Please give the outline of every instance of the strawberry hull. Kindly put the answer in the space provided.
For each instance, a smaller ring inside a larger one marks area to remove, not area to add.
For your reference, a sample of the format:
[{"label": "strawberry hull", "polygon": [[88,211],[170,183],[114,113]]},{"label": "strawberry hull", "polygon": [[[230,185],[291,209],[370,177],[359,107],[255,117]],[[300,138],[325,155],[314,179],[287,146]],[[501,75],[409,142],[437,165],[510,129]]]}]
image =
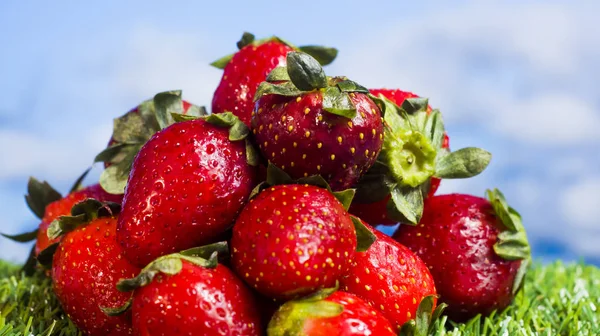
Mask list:
[{"label": "strawberry hull", "polygon": [[231,226],[238,212],[245,203],[256,182],[256,170],[246,162],[245,146],[243,141],[233,142],[229,140],[227,128],[217,127],[199,119],[191,121],[176,123],[155,134],[142,148],[134,161],[123,203],[123,211],[119,219],[118,230],[118,240],[123,247],[127,258],[136,265],[144,266],[159,256],[212,242]]}]

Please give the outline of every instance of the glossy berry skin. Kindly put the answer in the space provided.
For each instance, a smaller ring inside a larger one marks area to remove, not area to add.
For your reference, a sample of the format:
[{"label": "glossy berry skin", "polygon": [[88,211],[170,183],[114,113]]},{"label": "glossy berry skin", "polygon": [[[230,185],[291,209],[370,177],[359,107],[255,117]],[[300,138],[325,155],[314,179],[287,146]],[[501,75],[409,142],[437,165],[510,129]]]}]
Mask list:
[{"label": "glossy berry skin", "polygon": [[160,256],[213,242],[231,226],[239,211],[245,203],[255,183],[255,169],[246,162],[245,146],[244,141],[229,141],[228,136],[229,129],[212,125],[201,119],[176,123],[155,134],[142,148],[134,161],[123,200],[123,209],[119,218],[117,237],[128,260],[141,267]]},{"label": "glossy berry skin", "polygon": [[222,78],[214,94],[212,102],[212,113],[219,113],[228,111],[232,113],[249,126],[252,112],[254,107],[254,98],[258,85],[265,80],[268,74],[276,67],[286,65],[286,56],[288,52],[293,51],[293,49],[285,44],[278,41],[268,41],[259,45],[249,44],[237,52],[225,67]]},{"label": "glossy berry skin", "polygon": [[374,164],[383,142],[383,125],[379,108],[367,95],[360,93],[351,93],[350,98],[356,106],[357,110],[356,116],[352,119],[332,114],[322,109],[322,91],[314,91],[298,97],[288,97],[276,95],[265,95],[256,102],[256,110],[252,119],[252,129],[259,147],[264,157],[294,178],[299,178],[318,174],[325,178],[333,190],[342,190],[351,187]]},{"label": "glossy berry skin", "polygon": [[35,248],[35,254],[37,255],[42,251],[54,243],[58,242],[60,238],[52,240],[49,239],[47,233],[48,228],[52,222],[60,216],[71,215],[71,208],[76,204],[88,198],[92,198],[104,202],[110,202],[121,203],[123,196],[110,194],[104,191],[99,184],[95,184],[69,194],[63,198],[47,205],[45,212],[39,227]]},{"label": "glossy berry skin", "polygon": [[[366,221],[375,225],[394,225],[398,222],[389,218],[387,215],[387,204],[391,196],[388,196],[378,202],[368,203],[363,203],[353,202],[349,211],[354,215]],[[398,90],[399,89],[370,89],[371,94],[377,96],[382,95],[400,107],[404,101],[409,98],[418,98],[419,96],[411,92]],[[432,197],[439,187],[441,180],[432,176],[428,197]],[[442,148],[449,148],[449,138],[445,133],[443,141]],[[431,108],[429,105],[427,111],[431,112]]]},{"label": "glossy berry skin", "polygon": [[499,231],[499,219],[495,216],[491,204],[485,199],[469,195],[451,194],[432,197],[425,204],[423,218],[418,226],[401,225],[394,235],[394,239],[407,246],[423,259],[433,275],[441,300],[449,305],[446,312],[454,321],[464,321],[480,313],[486,315],[496,309],[502,309],[509,305],[513,298],[512,290],[515,277],[521,261],[509,261],[501,258],[494,253],[493,246],[496,242]]},{"label": "glossy berry skin", "polygon": [[217,335],[257,336],[261,334],[261,320],[253,294],[228,268],[220,264],[213,268],[205,268],[186,261],[182,260],[183,267],[179,273],[174,275],[157,274],[151,283],[135,290],[132,306],[134,334],[140,336]]},{"label": "glossy berry skin", "polygon": [[[322,335],[333,336],[396,336],[390,323],[381,313],[374,309],[362,299],[353,294],[340,291],[337,291],[321,301],[329,302],[341,305],[343,309],[342,313],[333,317],[308,317],[302,322],[301,329],[302,335],[309,336],[318,336]],[[279,313],[274,319],[269,329],[271,336],[292,335],[289,329],[274,327],[279,323],[278,318],[285,318],[284,314]]]},{"label": "glossy berry skin", "polygon": [[99,218],[66,234],[61,241],[53,259],[52,274],[54,291],[65,312],[74,323],[84,334],[89,336],[122,335],[132,335],[131,322],[131,314],[127,313],[119,316],[108,316],[101,311],[100,307],[116,308],[124,304],[130,298],[130,294],[119,292],[116,288],[116,284],[120,279],[132,277],[138,275],[139,269],[128,262],[123,256],[122,251],[115,238],[116,218]]},{"label": "glossy berry skin", "polygon": [[351,219],[338,200],[325,189],[306,185],[279,185],[265,190],[251,200],[241,213],[233,229],[233,236],[231,241],[232,265],[237,274],[252,287],[264,295],[278,299],[291,299],[309,294],[321,288],[334,286],[339,277],[347,271],[357,245],[355,230]]},{"label": "glossy berry skin", "polygon": [[375,234],[377,239],[368,250],[362,253],[356,253],[351,269],[340,281],[340,289],[358,295],[382,313],[391,323],[395,328],[399,328],[406,322],[414,318],[421,300],[426,296],[436,294],[434,281],[424,262],[406,247],[400,244],[389,237],[365,224]]}]

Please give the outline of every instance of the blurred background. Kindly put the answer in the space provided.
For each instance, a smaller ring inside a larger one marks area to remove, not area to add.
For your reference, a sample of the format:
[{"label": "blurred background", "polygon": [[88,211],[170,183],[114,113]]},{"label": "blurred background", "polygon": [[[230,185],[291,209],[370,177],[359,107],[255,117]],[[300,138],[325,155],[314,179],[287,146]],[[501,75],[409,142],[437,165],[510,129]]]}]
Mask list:
[{"label": "blurred background", "polygon": [[[161,90],[182,89],[185,100],[210,107],[213,92],[222,74],[208,63],[236,50],[235,43],[246,29],[260,38],[275,34],[298,45],[317,44],[336,46],[340,51],[337,61],[325,70],[331,75],[345,75],[370,88],[400,88],[430,98],[430,104],[442,110],[453,148],[478,145],[494,153],[491,165],[482,175],[467,181],[443,181],[440,193],[462,192],[483,196],[486,188],[497,187],[503,190],[510,204],[522,213],[535,257],[544,261],[557,259],[580,260],[600,265],[600,39],[596,25],[600,1],[426,1],[374,3],[361,1],[291,2],[202,2],[106,1],[93,5],[88,2],[57,1],[32,3],[6,0],[0,3],[0,232],[17,233],[33,229],[38,223],[23,200],[29,175],[45,180],[64,193],[111,137],[112,120]],[[25,259],[30,245],[16,244],[0,237],[0,258],[19,262]],[[87,180],[88,184],[98,178],[100,167],[96,167]]]}]

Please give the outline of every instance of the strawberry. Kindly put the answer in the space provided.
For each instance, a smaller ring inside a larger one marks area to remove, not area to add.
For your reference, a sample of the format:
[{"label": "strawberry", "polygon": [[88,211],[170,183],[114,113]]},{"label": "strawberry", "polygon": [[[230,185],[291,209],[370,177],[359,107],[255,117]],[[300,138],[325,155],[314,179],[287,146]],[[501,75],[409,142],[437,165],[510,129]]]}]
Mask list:
[{"label": "strawberry", "polygon": [[396,91],[392,92],[373,90],[380,95],[376,100],[384,112],[385,134],[381,152],[376,162],[360,181],[357,186],[355,205],[350,212],[357,215],[364,215],[376,224],[391,224],[399,222],[418,223],[423,211],[423,199],[432,194],[431,184],[436,188],[439,183],[432,180],[443,178],[465,178],[474,176],[482,172],[488,166],[492,154],[478,148],[464,148],[454,152],[449,152],[441,115],[438,110],[430,110],[427,99],[417,98],[406,98],[399,107],[384,95],[388,94],[393,98],[400,99],[411,94]]},{"label": "strawberry", "polygon": [[310,46],[298,48],[277,37],[258,40],[251,33],[244,33],[241,40],[237,44],[239,51],[231,55],[226,56],[210,64],[224,70],[222,78],[214,94],[212,102],[212,113],[231,112],[240,118],[246,125],[250,126],[251,113],[254,107],[253,98],[259,85],[273,69],[279,66],[285,66],[287,53],[294,50],[303,50],[317,56],[323,65],[331,63],[337,55],[337,50],[333,48]]},{"label": "strawberry", "polygon": [[357,239],[352,219],[338,199],[325,189],[310,185],[289,184],[271,187],[259,193],[241,212],[233,228],[233,236],[231,242],[232,251],[231,256],[233,268],[243,280],[262,294],[272,298],[281,299],[297,298],[311,293],[321,288],[332,287],[347,270],[357,247]]},{"label": "strawberry", "polygon": [[362,298],[385,316],[396,329],[415,317],[419,303],[427,296],[436,295],[436,289],[430,273],[421,259],[404,246],[366,224],[365,227],[375,234],[376,239],[369,249],[361,253],[356,253],[349,270],[340,281],[340,289],[352,293]]},{"label": "strawberry", "polygon": [[[217,262],[217,251],[207,259],[194,255],[206,255],[206,250],[199,253],[194,249],[178,253],[164,256],[151,263],[135,278],[121,281],[117,286],[121,291],[133,291],[133,299],[131,303],[131,309],[135,334],[140,336],[215,335],[227,335],[250,336],[261,334],[261,318],[256,307],[256,301],[252,293],[241,280],[236,277],[232,271]],[[128,309],[129,304],[116,309],[104,309],[109,314],[121,314]],[[221,246],[228,246],[224,242]]]},{"label": "strawberry", "polygon": [[423,218],[418,226],[401,225],[394,235],[394,239],[406,245],[421,257],[431,271],[442,301],[448,304],[448,316],[456,321],[464,321],[478,314],[486,315],[497,309],[502,309],[509,305],[515,294],[520,289],[529,259],[530,250],[520,216],[514,209],[508,207],[501,191],[488,191],[488,200],[470,195],[454,194],[431,197],[426,204]]},{"label": "strawberry", "polygon": [[[189,117],[184,121],[163,125],[163,129],[155,134],[140,150],[132,166],[123,202],[123,209],[117,225],[117,238],[124,250],[125,257],[140,268],[160,256],[214,241],[231,226],[256,183],[255,160],[250,146],[244,140],[249,130],[238,118],[228,113],[197,119]],[[178,121],[186,116],[178,116]]]},{"label": "strawberry", "polygon": [[374,163],[383,143],[383,125],[379,107],[369,96],[368,90],[353,82],[344,78],[328,78],[317,61],[308,54],[296,52],[289,52],[287,58],[287,66],[275,69],[269,76],[268,81],[261,84],[256,95],[256,108],[252,120],[252,129],[257,143],[264,157],[295,179],[319,174],[325,178],[333,190],[343,190],[355,184],[358,180]]},{"label": "strawberry", "polygon": [[107,317],[99,307],[116,307],[126,303],[130,295],[117,291],[115,286],[119,279],[135,276],[140,270],[128,262],[123,256],[122,251],[115,238],[118,204],[103,204],[93,199],[87,199],[75,205],[71,211],[71,216],[64,216],[53,222],[48,231],[48,235],[53,238],[59,235],[64,235],[53,255],[52,267],[53,289],[64,310],[76,326],[86,335],[132,335],[130,315],[125,315],[118,317]]},{"label": "strawberry", "polygon": [[324,290],[310,297],[285,303],[274,316],[268,327],[268,335],[273,336],[298,335],[315,336],[319,335],[338,336],[360,336],[365,335],[392,336],[396,335],[389,321],[379,312],[375,310],[355,294],[332,290]]},{"label": "strawberry", "polygon": [[[96,162],[104,162],[106,169],[102,172],[100,183],[105,190],[114,194],[123,194],[126,182],[134,159],[141,148],[151,137],[155,133],[161,129],[160,124],[170,121],[170,116],[167,112],[191,116],[199,116],[206,115],[205,107],[199,107],[181,99],[182,91],[169,91],[156,94],[153,99],[145,101],[122,116],[114,120],[113,133],[109,141],[107,148],[97,155],[95,159]],[[169,120],[157,120],[164,117]]]},{"label": "strawberry", "polygon": [[2,235],[8,238],[20,242],[26,242],[36,240],[33,253],[36,256],[51,245],[58,242],[58,239],[49,240],[47,230],[51,223],[61,216],[69,215],[73,206],[78,203],[88,198],[93,198],[102,201],[120,203],[123,196],[107,194],[98,184],[82,188],[80,184],[87,174],[87,170],[76,182],[67,196],[62,197],[60,193],[53,188],[46,182],[41,182],[34,178],[30,178],[28,184],[28,193],[26,196],[26,201],[32,212],[42,220],[37,229],[31,232],[18,235]]}]

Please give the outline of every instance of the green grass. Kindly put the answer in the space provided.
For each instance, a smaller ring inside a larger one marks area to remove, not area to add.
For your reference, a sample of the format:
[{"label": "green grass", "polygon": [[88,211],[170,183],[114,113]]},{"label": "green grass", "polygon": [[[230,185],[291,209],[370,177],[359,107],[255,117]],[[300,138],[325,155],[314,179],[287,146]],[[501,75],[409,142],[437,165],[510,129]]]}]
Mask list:
[{"label": "green grass", "polygon": [[[444,323],[445,319],[439,321],[432,335],[445,336],[500,335],[504,336],[523,335],[571,335],[575,336],[600,335],[600,269],[582,264],[564,265],[560,261],[546,266],[536,265],[530,270],[526,280],[525,290],[518,295],[513,306],[503,312],[487,318],[476,318],[465,324],[454,325],[448,322]],[[78,331],[62,313],[56,300],[51,291],[49,280],[42,276],[26,277],[20,275],[17,267],[0,262],[0,336],[27,335],[79,335]]]}]

